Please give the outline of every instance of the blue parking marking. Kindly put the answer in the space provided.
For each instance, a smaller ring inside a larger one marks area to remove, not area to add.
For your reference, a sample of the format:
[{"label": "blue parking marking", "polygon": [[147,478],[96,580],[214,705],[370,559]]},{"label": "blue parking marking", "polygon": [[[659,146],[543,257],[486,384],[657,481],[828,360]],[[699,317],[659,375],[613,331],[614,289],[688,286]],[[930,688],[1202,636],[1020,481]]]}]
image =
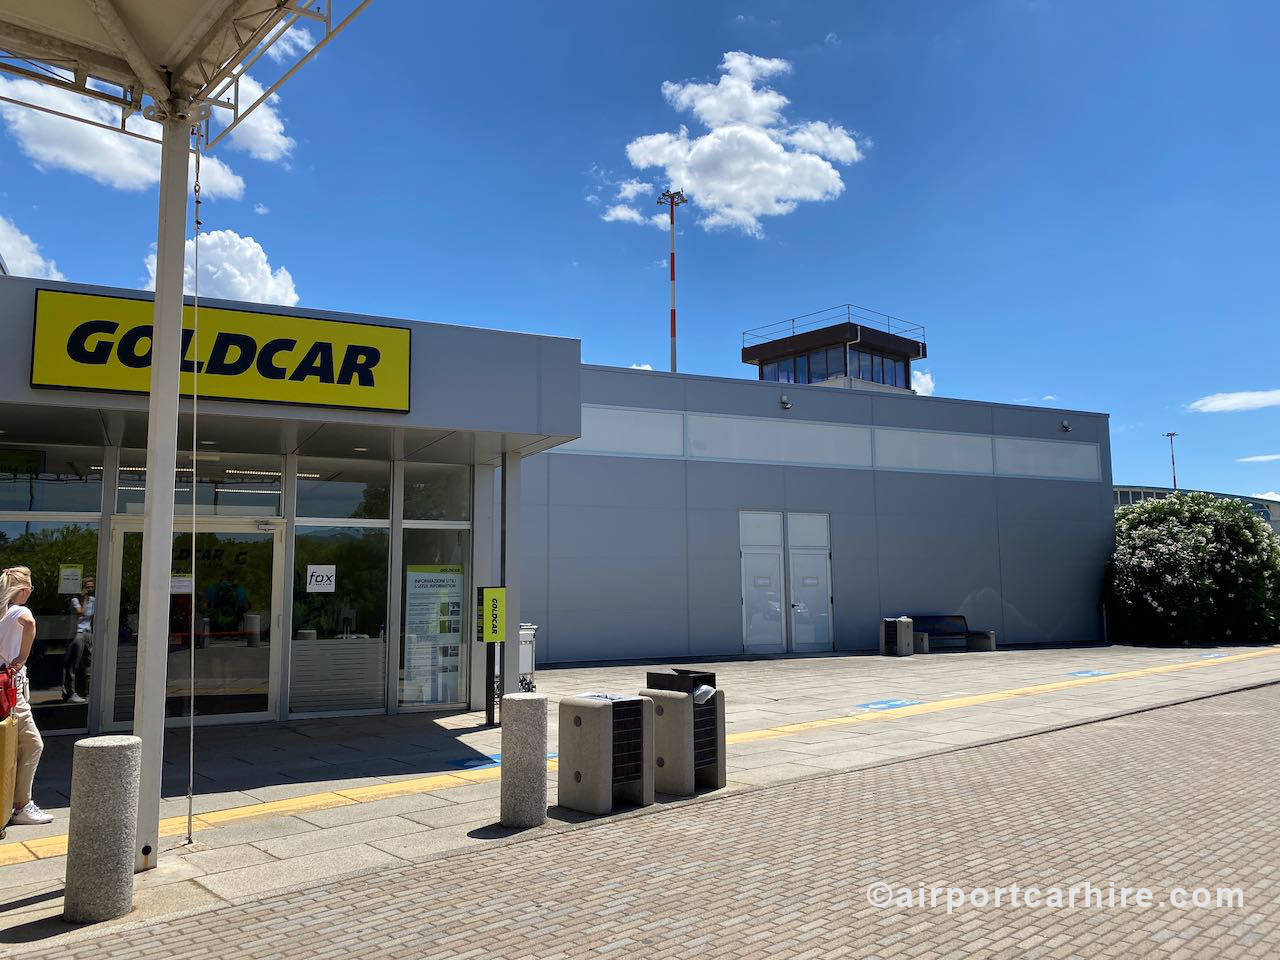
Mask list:
[{"label": "blue parking marking", "polygon": [[[483,756],[447,761],[447,765],[455,769],[465,770],[482,769],[501,766],[501,754],[492,754]],[[558,752],[548,752],[547,759],[557,759]]]},{"label": "blue parking marking", "polygon": [[911,699],[883,699],[855,705],[858,709],[874,711],[880,711],[889,710],[921,703],[923,701]]},{"label": "blue parking marking", "polygon": [[1200,655],[1202,659],[1214,659],[1221,658],[1227,655],[1223,653],[1208,653]]},{"label": "blue parking marking", "polygon": [[1110,672],[1093,669],[1089,669],[1087,670],[1083,670],[1071,672],[1068,676],[1079,677],[1096,677],[1109,675]]}]

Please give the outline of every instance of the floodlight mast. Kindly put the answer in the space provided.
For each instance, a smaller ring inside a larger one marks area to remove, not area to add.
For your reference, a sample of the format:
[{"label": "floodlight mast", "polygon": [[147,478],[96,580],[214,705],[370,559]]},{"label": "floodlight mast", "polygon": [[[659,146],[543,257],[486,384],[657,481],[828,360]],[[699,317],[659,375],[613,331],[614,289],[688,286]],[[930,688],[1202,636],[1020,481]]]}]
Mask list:
[{"label": "floodlight mast", "polygon": [[687,199],[682,190],[666,190],[658,199],[658,205],[667,205],[669,209],[670,237],[670,257],[669,261],[670,279],[670,372],[677,373],[676,288],[675,247],[675,207],[686,203]]}]

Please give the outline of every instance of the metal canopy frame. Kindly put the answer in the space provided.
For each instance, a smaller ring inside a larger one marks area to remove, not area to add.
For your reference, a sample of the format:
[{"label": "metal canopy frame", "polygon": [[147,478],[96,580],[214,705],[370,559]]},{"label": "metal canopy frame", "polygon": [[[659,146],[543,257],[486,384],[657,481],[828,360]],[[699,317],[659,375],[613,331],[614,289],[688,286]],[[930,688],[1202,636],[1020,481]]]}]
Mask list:
[{"label": "metal canopy frame", "polygon": [[[118,108],[118,126],[19,96],[0,95],[2,101],[160,144],[154,314],[148,410],[147,465],[134,732],[142,741],[135,865],[138,872],[157,866],[167,678],[169,590],[174,522],[174,480],[177,454],[179,385],[190,158],[192,148],[208,150],[232,132],[373,1],[359,0],[336,24],[334,0],[83,0],[0,0],[0,72]],[[241,87],[248,70],[303,22],[324,27],[322,35],[310,43],[289,43],[300,56],[247,107],[241,108]],[[128,121],[137,114],[157,125],[161,135],[154,137]],[[215,110],[220,118],[215,133],[211,120]]]},{"label": "metal canopy frame", "polygon": [[[6,19],[0,8],[0,72],[111,105],[121,112],[118,125],[110,125],[19,97],[0,95],[2,101],[158,144],[162,139],[126,128],[127,121],[137,113],[155,120],[147,111],[176,97],[222,111],[207,114],[201,140],[207,150],[216,146],[369,6],[372,0],[362,0],[344,14],[335,10],[335,0],[260,0],[260,8],[244,11],[244,0],[219,0],[220,14],[167,78],[146,62],[111,0],[82,0],[112,26],[108,30],[132,55],[119,57],[67,39],[46,34]],[[296,26],[312,24],[323,30],[248,106],[242,106],[241,79]],[[209,51],[224,49],[229,41],[232,54],[224,58],[210,55]]]}]

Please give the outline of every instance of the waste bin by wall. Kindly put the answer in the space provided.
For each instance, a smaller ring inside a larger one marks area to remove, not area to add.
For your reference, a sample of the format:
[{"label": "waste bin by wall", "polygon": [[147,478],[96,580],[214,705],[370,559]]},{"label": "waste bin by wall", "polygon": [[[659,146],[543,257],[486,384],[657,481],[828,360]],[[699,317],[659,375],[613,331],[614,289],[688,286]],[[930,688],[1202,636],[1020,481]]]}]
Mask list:
[{"label": "waste bin by wall", "polygon": [[536,691],[535,675],[536,653],[536,637],[538,626],[534,624],[521,623],[519,631],[519,682],[521,691],[528,693]]},{"label": "waste bin by wall", "polygon": [[717,789],[724,787],[727,781],[725,737],[725,701],[723,691],[716,689],[715,673],[675,668],[646,673],[647,687],[639,693],[654,700],[655,718],[655,789],[660,792],[685,796],[692,795],[696,788]]},{"label": "waste bin by wall", "polygon": [[881,621],[880,642],[880,654],[890,656],[911,656],[914,650],[913,623],[911,619],[907,617],[887,618]]},{"label": "waste bin by wall", "polygon": [[654,702],[648,697],[590,693],[562,698],[559,706],[558,761],[558,802],[560,806],[593,814],[608,814],[617,800],[645,807],[654,802]]}]

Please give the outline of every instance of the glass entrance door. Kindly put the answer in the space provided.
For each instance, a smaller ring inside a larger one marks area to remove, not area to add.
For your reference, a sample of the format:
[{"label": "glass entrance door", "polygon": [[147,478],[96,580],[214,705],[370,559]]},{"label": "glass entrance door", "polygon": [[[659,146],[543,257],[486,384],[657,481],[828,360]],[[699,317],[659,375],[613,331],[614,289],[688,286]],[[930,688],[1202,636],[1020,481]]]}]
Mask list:
[{"label": "glass entrance door", "polygon": [[[192,710],[192,646],[194,641],[194,710],[197,720],[262,718],[271,715],[275,704],[276,627],[280,616],[279,562],[282,540],[279,525],[264,522],[261,526],[203,521],[195,536],[194,579],[190,528],[175,531],[170,586],[166,715],[171,718],[186,717]],[[119,524],[113,534],[113,570],[118,574],[112,590],[109,628],[116,640],[108,676],[106,727],[123,727],[133,723],[143,534],[135,525]]]}]

